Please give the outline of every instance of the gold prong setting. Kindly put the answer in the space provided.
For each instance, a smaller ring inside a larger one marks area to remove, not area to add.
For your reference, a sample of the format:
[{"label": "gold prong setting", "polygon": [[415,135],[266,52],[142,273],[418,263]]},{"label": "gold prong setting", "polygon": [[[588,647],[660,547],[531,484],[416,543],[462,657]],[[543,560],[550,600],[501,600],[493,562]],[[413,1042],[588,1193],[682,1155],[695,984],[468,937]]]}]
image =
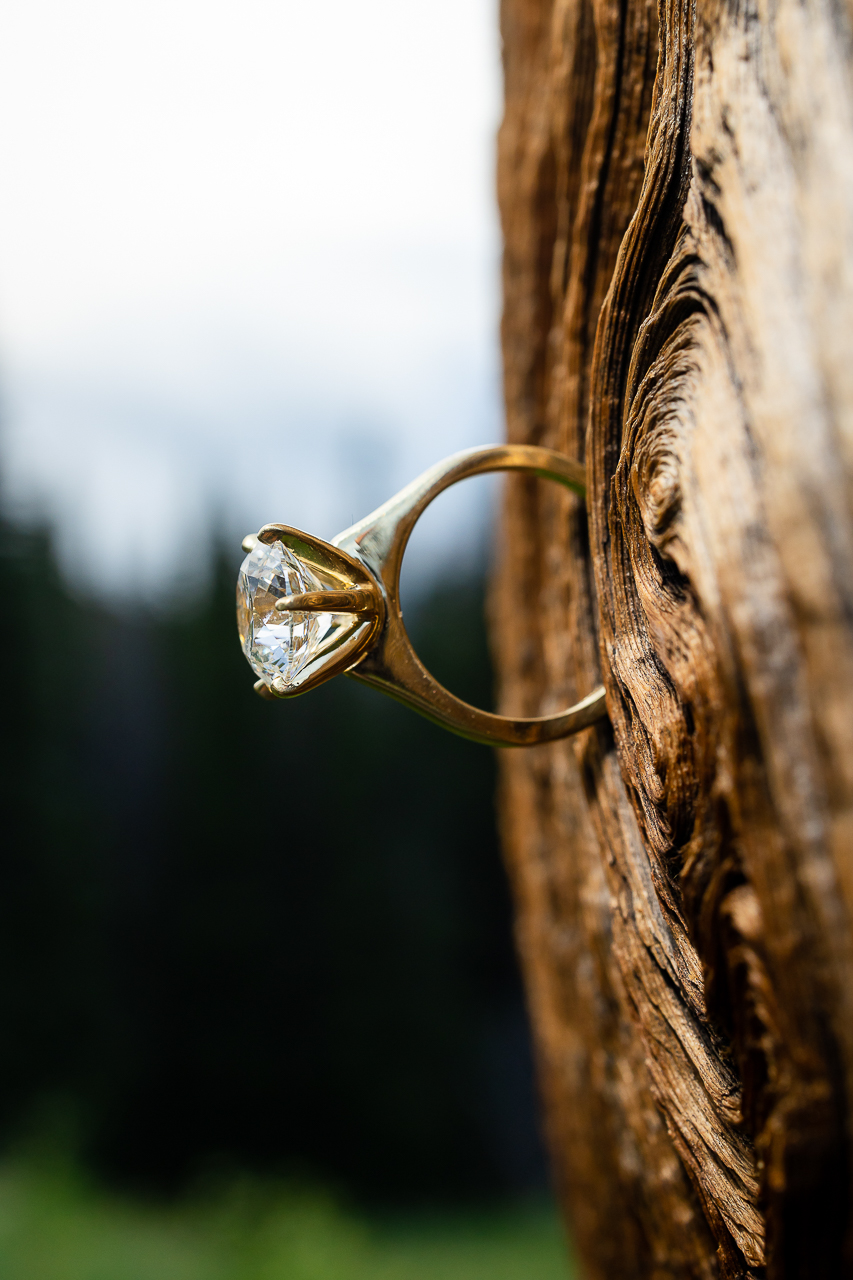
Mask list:
[{"label": "gold prong setting", "polygon": [[265,698],[289,697],[306,691],[348,667],[362,655],[385,614],[381,590],[368,571],[347,553],[288,526],[265,526],[257,536],[250,535],[242,541],[247,554],[237,583],[238,625],[242,649],[259,680],[254,687]]}]

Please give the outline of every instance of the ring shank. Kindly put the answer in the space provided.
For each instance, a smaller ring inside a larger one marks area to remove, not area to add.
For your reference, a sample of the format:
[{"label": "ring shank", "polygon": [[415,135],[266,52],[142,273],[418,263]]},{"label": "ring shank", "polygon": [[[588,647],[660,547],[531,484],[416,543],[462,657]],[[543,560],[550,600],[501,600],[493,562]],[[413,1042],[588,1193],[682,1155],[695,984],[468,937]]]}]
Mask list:
[{"label": "ring shank", "polygon": [[402,561],[411,532],[423,511],[439,494],[457,482],[481,474],[510,471],[532,474],[555,481],[583,496],[585,492],[585,469],[582,463],[543,447],[520,445],[503,445],[463,451],[437,464],[364,519],[332,540],[334,545],[361,561],[377,581],[386,600],[386,619],[384,627],[366,654],[345,673],[380,689],[436,723],[466,738],[495,746],[530,746],[564,738],[607,716],[604,691],[601,686],[576,705],[551,715],[531,718],[512,718],[484,711],[461,700],[441,685],[419,660],[406,631],[400,606],[399,590]]}]

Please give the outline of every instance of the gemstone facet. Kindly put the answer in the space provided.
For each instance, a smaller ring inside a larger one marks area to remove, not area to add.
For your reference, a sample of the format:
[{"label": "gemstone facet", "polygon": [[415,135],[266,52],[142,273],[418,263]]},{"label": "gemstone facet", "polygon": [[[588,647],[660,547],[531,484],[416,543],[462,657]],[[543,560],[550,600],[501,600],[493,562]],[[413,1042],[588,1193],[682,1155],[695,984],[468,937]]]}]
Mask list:
[{"label": "gemstone facet", "polygon": [[310,567],[278,540],[267,546],[259,541],[241,564],[237,587],[237,619],[241,645],[245,655],[256,674],[267,685],[282,690],[294,687],[306,666],[318,653],[338,620],[334,614],[291,611],[280,613],[275,610],[276,601],[286,596],[324,590],[325,586]]}]

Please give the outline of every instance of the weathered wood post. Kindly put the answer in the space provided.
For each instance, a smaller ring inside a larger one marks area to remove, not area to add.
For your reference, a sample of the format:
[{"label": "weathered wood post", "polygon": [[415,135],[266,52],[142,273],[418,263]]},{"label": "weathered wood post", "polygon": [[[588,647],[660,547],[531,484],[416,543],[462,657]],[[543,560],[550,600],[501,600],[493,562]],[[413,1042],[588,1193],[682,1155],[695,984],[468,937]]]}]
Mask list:
[{"label": "weathered wood post", "polygon": [[499,194],[505,237],[503,338],[509,437],[587,458],[589,506],[552,485],[509,482],[493,620],[504,712],[543,715],[605,683],[611,723],[556,745],[502,754],[503,822],[555,1167],[588,1277],[640,1278],[853,1276],[850,1103],[853,1080],[853,66],[851,10],[838,0],[695,0],[502,0],[507,109],[500,139]]}]

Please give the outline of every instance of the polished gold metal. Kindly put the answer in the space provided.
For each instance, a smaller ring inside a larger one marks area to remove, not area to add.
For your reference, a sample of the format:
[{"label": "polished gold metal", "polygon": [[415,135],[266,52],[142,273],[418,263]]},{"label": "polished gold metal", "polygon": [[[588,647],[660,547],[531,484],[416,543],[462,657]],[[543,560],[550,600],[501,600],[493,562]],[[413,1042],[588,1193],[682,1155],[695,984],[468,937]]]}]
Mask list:
[{"label": "polished gold metal", "polygon": [[277,602],[276,609],[352,613],[355,625],[343,643],[322,666],[296,688],[273,684],[271,690],[260,680],[254,687],[263,696],[293,697],[309,690],[341,671],[392,696],[439,725],[472,740],[495,746],[530,746],[564,738],[607,716],[602,686],[577,704],[552,715],[530,718],[505,717],[474,708],[445,689],[419,661],[405,629],[399,597],[401,564],[412,530],[423,511],[441,492],[462,479],[493,472],[518,471],[551,480],[585,496],[586,477],[584,464],[548,449],[523,445],[502,445],[464,451],[434,466],[367,517],[340,534],[329,543],[284,525],[266,525],[257,536],[265,544],[280,539],[330,583],[330,590],[289,597]]},{"label": "polished gold metal", "polygon": [[361,586],[347,590],[310,592],[284,597],[276,603],[275,610],[282,613],[287,611],[364,614],[376,613],[375,589]]}]

